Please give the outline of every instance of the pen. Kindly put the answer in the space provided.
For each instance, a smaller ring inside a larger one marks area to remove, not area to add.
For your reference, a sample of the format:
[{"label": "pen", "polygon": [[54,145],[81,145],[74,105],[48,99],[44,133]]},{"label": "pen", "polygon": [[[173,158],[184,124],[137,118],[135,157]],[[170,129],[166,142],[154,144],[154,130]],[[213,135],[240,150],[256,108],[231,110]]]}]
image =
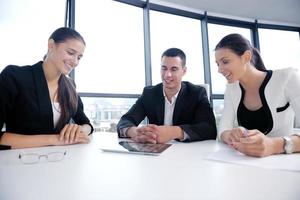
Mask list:
[{"label": "pen", "polygon": [[246,137],[248,137],[248,129],[244,128],[243,132],[243,136]]}]

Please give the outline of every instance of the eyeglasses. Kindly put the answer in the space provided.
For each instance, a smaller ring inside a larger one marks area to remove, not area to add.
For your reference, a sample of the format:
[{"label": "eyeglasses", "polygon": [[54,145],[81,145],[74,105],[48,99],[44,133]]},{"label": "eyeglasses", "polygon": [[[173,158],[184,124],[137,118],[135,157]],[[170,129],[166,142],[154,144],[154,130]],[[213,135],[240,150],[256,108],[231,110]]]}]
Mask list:
[{"label": "eyeglasses", "polygon": [[25,154],[19,154],[19,159],[20,159],[22,163],[27,164],[34,164],[39,162],[40,160],[40,158],[45,157],[48,162],[57,162],[63,160],[67,152],[68,151],[63,151],[65,152],[50,152],[46,154],[29,153]]}]

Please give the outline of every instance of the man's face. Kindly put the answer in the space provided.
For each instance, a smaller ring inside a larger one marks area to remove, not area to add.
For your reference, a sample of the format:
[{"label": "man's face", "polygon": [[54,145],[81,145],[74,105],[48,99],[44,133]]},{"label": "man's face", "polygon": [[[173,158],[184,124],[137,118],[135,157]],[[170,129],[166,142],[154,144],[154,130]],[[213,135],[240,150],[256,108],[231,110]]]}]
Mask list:
[{"label": "man's face", "polygon": [[182,79],[186,72],[186,67],[184,66],[182,66],[182,61],[180,57],[169,57],[163,56],[161,60],[161,78],[163,83],[164,89],[171,90],[176,89],[176,90],[180,88]]}]

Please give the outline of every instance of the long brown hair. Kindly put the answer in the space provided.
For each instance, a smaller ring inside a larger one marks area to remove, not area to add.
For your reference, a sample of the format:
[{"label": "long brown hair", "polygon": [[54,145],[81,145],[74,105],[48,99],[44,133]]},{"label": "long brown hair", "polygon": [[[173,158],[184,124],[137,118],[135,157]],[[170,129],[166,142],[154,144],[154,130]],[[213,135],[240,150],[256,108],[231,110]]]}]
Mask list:
[{"label": "long brown hair", "polygon": [[221,39],[221,41],[216,45],[215,50],[222,49],[220,48],[225,48],[229,49],[237,55],[239,56],[243,55],[246,50],[250,50],[252,53],[252,55],[251,64],[255,66],[256,68],[257,69],[261,71],[266,71],[266,69],[262,59],[258,50],[259,49],[254,48],[247,39],[242,36],[242,35],[234,33],[235,34],[230,34]]},{"label": "long brown hair", "polygon": [[[57,94],[58,102],[60,106],[61,115],[55,130],[59,131],[68,123],[70,118],[76,113],[78,104],[78,95],[76,92],[75,85],[74,81],[63,74],[62,73],[58,81],[58,85]],[[78,32],[73,29],[64,27],[63,27],[54,31],[51,35],[49,39],[53,39],[55,43],[64,43],[66,40],[71,39],[76,39],[82,41],[85,46],[85,42],[83,38]]]}]

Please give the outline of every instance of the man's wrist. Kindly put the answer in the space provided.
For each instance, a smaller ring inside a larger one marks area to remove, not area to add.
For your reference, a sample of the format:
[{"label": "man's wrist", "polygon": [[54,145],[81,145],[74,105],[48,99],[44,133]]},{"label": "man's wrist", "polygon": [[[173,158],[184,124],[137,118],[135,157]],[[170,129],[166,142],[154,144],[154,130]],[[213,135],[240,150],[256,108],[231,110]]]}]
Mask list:
[{"label": "man's wrist", "polygon": [[131,138],[135,135],[133,135],[134,133],[134,129],[137,128],[133,126],[128,128],[127,129],[125,132],[125,136]]},{"label": "man's wrist", "polygon": [[177,133],[176,136],[177,137],[173,139],[177,139],[181,141],[184,139],[184,133],[181,127],[177,126],[174,126],[175,129],[177,129],[173,132]]}]

